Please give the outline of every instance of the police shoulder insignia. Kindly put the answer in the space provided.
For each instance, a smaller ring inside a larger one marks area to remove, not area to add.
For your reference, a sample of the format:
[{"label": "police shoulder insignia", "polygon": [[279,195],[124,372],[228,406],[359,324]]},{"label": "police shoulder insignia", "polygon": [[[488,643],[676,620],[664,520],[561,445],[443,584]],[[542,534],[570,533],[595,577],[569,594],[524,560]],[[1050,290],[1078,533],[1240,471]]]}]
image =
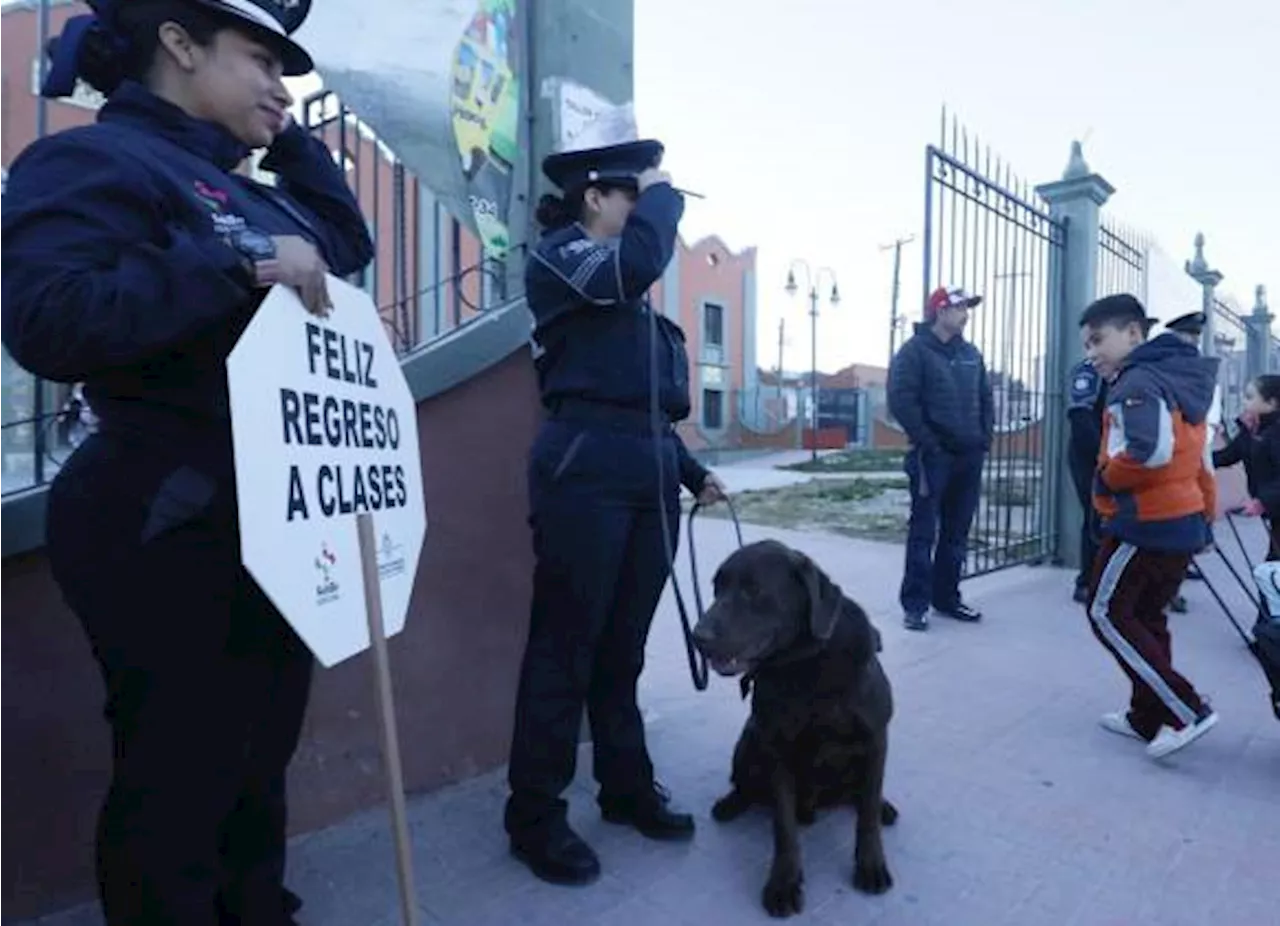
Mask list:
[{"label": "police shoulder insignia", "polygon": [[590,238],[584,237],[579,237],[560,246],[558,250],[559,255],[563,258],[573,257],[592,250],[598,246]]}]

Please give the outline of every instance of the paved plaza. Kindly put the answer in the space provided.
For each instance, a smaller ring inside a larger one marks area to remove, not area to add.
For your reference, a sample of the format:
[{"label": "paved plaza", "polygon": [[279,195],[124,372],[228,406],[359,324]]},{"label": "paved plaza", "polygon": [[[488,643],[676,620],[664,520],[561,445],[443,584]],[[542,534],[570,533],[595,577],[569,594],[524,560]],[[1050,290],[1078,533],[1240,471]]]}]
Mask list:
[{"label": "paved plaza", "polygon": [[[1213,700],[1223,719],[1213,733],[1162,765],[1145,758],[1141,745],[1098,729],[1097,716],[1124,703],[1122,676],[1088,633],[1080,607],[1070,602],[1071,576],[1061,569],[1021,568],[968,582],[965,594],[988,615],[978,627],[939,621],[926,636],[903,631],[895,603],[902,548],[829,536],[744,527],[747,540],[773,535],[807,551],[870,612],[885,637],[884,659],[897,698],[886,790],[903,814],[885,840],[896,886],[883,898],[861,896],[849,886],[853,831],[851,812],[828,812],[803,833],[808,908],[794,923],[919,926],[1265,926],[1280,908],[1280,726],[1269,713],[1260,672],[1199,582],[1186,585],[1191,612],[1173,616],[1177,662]],[[726,826],[711,822],[708,809],[725,787],[732,747],[747,710],[734,683],[715,678],[709,691],[697,694],[689,681],[674,603],[668,593],[656,619],[642,691],[653,751],[662,779],[699,820],[696,840],[687,846],[658,845],[598,820],[586,750],[573,796],[573,822],[600,852],[606,874],[586,890],[541,885],[508,856],[500,822],[504,785],[501,771],[410,801],[417,884],[425,926],[741,926],[769,921],[758,901],[772,850],[768,817],[761,811]],[[399,922],[393,854],[386,811],[373,811],[295,841],[289,883],[307,900],[300,921],[307,926],[391,926]],[[706,572],[733,548],[730,523],[709,518],[695,529]],[[98,914],[87,908],[43,920],[42,926],[99,926]],[[1242,595],[1215,563],[1208,562],[1209,577],[1245,612]]]}]

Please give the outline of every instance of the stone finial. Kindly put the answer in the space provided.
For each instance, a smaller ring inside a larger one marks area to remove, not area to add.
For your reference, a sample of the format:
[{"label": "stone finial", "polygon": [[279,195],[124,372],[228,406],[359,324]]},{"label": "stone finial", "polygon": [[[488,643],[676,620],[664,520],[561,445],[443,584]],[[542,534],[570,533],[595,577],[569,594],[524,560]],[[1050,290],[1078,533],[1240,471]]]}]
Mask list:
[{"label": "stone finial", "polygon": [[1075,139],[1072,143],[1069,162],[1063,176],[1064,180],[1078,179],[1089,176],[1091,172],[1083,156],[1081,141]]},{"label": "stone finial", "polygon": [[1268,305],[1266,295],[1266,286],[1262,284],[1258,284],[1255,289],[1255,298],[1254,311],[1260,313],[1265,313],[1268,309]]},{"label": "stone finial", "polygon": [[1193,276],[1207,272],[1209,268],[1204,256],[1205,235],[1200,232],[1196,234],[1194,241],[1195,253],[1193,259],[1186,263],[1186,272]]}]

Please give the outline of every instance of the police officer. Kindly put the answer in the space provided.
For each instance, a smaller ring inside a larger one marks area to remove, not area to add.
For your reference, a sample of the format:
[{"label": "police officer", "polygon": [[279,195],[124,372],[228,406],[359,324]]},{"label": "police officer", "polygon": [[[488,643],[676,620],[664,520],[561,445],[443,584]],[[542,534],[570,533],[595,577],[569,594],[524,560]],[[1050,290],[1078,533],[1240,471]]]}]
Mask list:
[{"label": "police officer", "polygon": [[1097,470],[1105,405],[1106,383],[1087,358],[1077,363],[1070,373],[1071,382],[1067,415],[1069,424],[1068,465],[1083,514],[1080,542],[1080,569],[1075,582],[1074,601],[1085,604],[1088,600],[1093,567],[1098,551],[1098,522],[1092,499],[1094,474]]},{"label": "police officer", "polygon": [[504,816],[512,850],[539,878],[556,883],[586,884],[601,872],[595,852],[567,825],[564,792],[573,779],[583,705],[591,724],[594,769],[603,819],[632,826],[651,839],[681,840],[693,836],[692,816],[672,810],[665,790],[655,781],[635,692],[653,614],[666,581],[678,534],[680,485],[708,504],[723,498],[723,485],[691,456],[673,427],[690,413],[688,361],[681,328],[651,307],[645,295],[673,258],[684,199],[657,167],[664,147],[653,140],[551,155],[542,170],[564,196],[543,196],[536,217],[545,230],[526,266],[526,293],[532,313],[541,396],[547,415],[531,449],[528,471],[535,560],[530,628],[520,676],[509,770],[510,796]]},{"label": "police officer", "polygon": [[[108,926],[288,925],[299,903],[283,886],[286,817],[285,772],[298,740],[309,691],[312,656],[241,566],[225,360],[269,288],[277,282],[296,288],[311,313],[328,312],[325,270],[348,275],[369,263],[373,247],[360,211],[325,146],[288,120],[291,98],[281,78],[311,71],[308,54],[288,37],[307,7],[269,0],[98,0],[94,14],[69,21],[55,50],[46,95],[66,95],[79,77],[109,96],[95,123],[33,142],[12,165],[3,217],[3,340],[14,359],[36,375],[60,382],[82,382],[100,425],[61,469],[48,494],[47,550],[53,575],[85,631],[101,669],[114,748],[111,784],[101,812],[97,843],[98,887]],[[256,147],[268,149],[262,165],[280,178],[272,188],[232,173]]]},{"label": "police officer", "polygon": [[[1201,348],[1203,331],[1207,323],[1206,314],[1202,311],[1196,311],[1173,318],[1166,325],[1166,329],[1193,346]],[[1206,450],[1206,466],[1213,472],[1212,447],[1223,427],[1223,410],[1221,384],[1215,384],[1214,392],[1206,422],[1209,438]],[[1175,596],[1170,609],[1184,613],[1187,609],[1185,598],[1180,594]],[[1203,575],[1193,561],[1188,567],[1187,578],[1194,580],[1203,580]]]}]

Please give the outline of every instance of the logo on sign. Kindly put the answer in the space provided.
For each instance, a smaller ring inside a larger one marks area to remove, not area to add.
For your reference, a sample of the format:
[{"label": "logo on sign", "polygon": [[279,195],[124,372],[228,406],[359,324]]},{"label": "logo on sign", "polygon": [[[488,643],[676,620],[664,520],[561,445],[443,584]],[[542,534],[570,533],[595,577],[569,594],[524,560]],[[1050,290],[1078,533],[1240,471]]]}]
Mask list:
[{"label": "logo on sign", "polygon": [[380,579],[384,579],[404,573],[406,567],[404,557],[401,553],[401,545],[394,542],[389,533],[384,532],[378,547],[377,556]]},{"label": "logo on sign", "polygon": [[335,601],[339,596],[339,586],[332,576],[332,571],[336,566],[336,557],[329,549],[327,544],[322,543],[320,554],[315,558],[314,565],[320,577],[316,587],[316,597],[317,603],[322,605]]}]

